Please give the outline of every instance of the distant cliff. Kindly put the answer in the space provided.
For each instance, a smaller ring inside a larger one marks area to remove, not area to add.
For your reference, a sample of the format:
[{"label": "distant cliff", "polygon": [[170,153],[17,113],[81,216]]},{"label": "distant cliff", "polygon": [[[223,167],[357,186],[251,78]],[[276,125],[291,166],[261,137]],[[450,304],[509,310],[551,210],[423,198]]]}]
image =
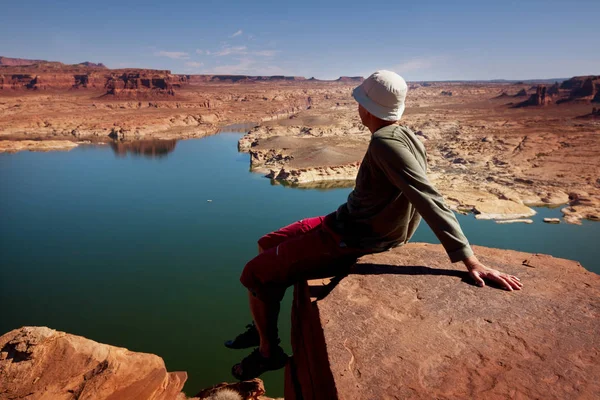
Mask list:
[{"label": "distant cliff", "polygon": [[350,83],[360,83],[365,80],[363,79],[365,78],[358,76],[350,77],[346,76],[342,76],[335,80],[339,82]]},{"label": "distant cliff", "polygon": [[[600,102],[600,76],[577,76],[564,81],[559,86],[558,82],[548,88],[546,85],[538,85],[536,88],[536,93],[532,94],[527,100],[517,104],[515,107],[538,106],[545,106],[551,104],[559,104],[567,102],[590,103]],[[523,93],[522,89],[519,94]]]},{"label": "distant cliff", "polygon": [[172,96],[175,94],[174,87],[174,81],[177,78],[170,74],[170,71],[138,70],[119,71],[115,71],[105,75],[106,82],[104,86],[106,90],[106,95],[128,98],[142,98],[140,97],[155,98],[161,96]]},{"label": "distant cliff", "polygon": [[[112,70],[99,63],[84,62],[79,64],[69,65],[57,62],[50,62],[42,60],[25,60],[0,57],[0,90],[40,90],[105,89],[104,96],[135,99],[151,99],[164,97],[175,96],[177,89],[187,85],[199,83],[225,83],[302,82],[307,81],[305,77],[280,75],[272,76],[226,75],[197,75],[173,74],[167,70],[135,69],[120,69]],[[341,77],[336,81],[344,83],[361,81],[362,77]]]},{"label": "distant cliff", "polygon": [[46,63],[49,61],[41,60],[33,60],[16,58],[12,58],[0,56],[0,66],[23,66],[42,63]]},{"label": "distant cliff", "polygon": [[[0,66],[23,66],[38,65],[53,66],[56,68],[66,67],[68,65],[63,63],[59,62],[43,60],[23,59],[19,58],[12,58],[8,57],[0,56]],[[73,64],[76,66],[80,66],[84,67],[93,68],[103,69],[107,68],[104,64],[100,63],[95,63],[86,61],[78,64]]]}]

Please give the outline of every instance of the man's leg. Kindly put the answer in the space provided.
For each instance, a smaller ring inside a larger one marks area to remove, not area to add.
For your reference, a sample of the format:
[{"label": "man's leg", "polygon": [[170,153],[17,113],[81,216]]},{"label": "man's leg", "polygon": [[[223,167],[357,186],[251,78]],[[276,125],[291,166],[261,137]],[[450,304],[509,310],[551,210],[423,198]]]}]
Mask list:
[{"label": "man's leg", "polygon": [[250,293],[249,297],[250,307],[260,339],[259,347],[251,354],[233,367],[232,372],[239,379],[249,379],[257,376],[266,370],[282,368],[285,363],[283,350],[278,346],[277,321],[281,301],[287,287],[302,279],[306,279],[327,269],[338,273],[351,264],[349,256],[358,256],[358,251],[340,247],[339,237],[320,226],[305,233],[293,237],[267,249],[246,264],[240,280]]},{"label": "man's leg", "polygon": [[[250,291],[248,293],[250,310],[260,338],[259,352],[266,357],[270,356],[272,347],[278,345],[278,319],[280,308],[280,302],[276,301],[266,302],[260,299]],[[264,236],[258,240],[258,254],[260,255],[264,251],[278,246],[282,243],[293,238],[300,236],[320,227],[326,217],[319,215],[318,217],[306,218],[279,229]]]},{"label": "man's leg", "polygon": [[278,319],[280,308],[280,301],[265,302],[257,297],[249,290],[248,294],[250,309],[255,325],[259,334],[260,340],[259,350],[262,356],[267,358],[271,357],[271,351],[274,346],[278,346]]},{"label": "man's leg", "polygon": [[[324,216],[303,219],[265,235],[258,240],[258,253],[259,255],[265,251],[276,247],[282,243],[293,238],[307,233],[316,228],[318,228],[325,218]],[[249,295],[250,309],[253,316],[256,315],[256,319],[269,321],[277,319],[279,308],[279,304],[265,304],[264,301],[252,301],[256,298],[250,293]],[[233,340],[229,340],[225,342],[225,346],[234,349],[252,347],[254,342],[256,347],[260,344],[256,320],[252,325],[248,325],[248,330],[238,336]],[[277,327],[266,327],[262,328],[263,336],[274,336],[276,344],[280,343],[277,336]],[[261,348],[268,347],[268,344],[264,344]]]},{"label": "man's leg", "polygon": [[264,251],[250,261],[245,267],[240,280],[248,290],[248,296],[250,309],[254,322],[254,326],[258,335],[258,348],[232,368],[232,373],[237,379],[244,380],[255,378],[266,371],[282,368],[287,361],[287,356],[279,345],[277,323],[281,300],[287,286],[274,282],[278,280],[281,261],[278,255],[278,248],[274,247]]}]

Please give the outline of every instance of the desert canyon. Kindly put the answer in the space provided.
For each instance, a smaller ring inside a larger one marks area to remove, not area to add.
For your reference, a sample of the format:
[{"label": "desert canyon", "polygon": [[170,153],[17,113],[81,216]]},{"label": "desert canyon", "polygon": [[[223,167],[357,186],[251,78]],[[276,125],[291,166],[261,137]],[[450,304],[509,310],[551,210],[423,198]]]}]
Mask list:
[{"label": "desert canyon", "polygon": [[[521,276],[528,288],[516,294],[465,284],[467,273],[453,269],[440,245],[412,243],[392,251],[363,257],[342,277],[319,279],[295,284],[291,323],[291,343],[294,355],[285,370],[285,399],[459,398],[515,398],[589,399],[599,396],[597,339],[600,278],[577,262],[540,254],[475,247],[483,262]],[[175,149],[177,141],[215,135],[223,129],[244,131],[237,149],[250,155],[250,170],[271,180],[273,184],[312,188],[351,187],[372,134],[360,122],[351,92],[364,78],[344,77],[329,81],[293,76],[190,75],[147,69],[110,69],[98,62],[76,64],[0,57],[0,152],[41,151],[66,151],[83,146],[110,146],[116,155],[141,154],[162,157]],[[581,224],[583,220],[600,221],[600,76],[578,76],[561,80],[511,81],[409,82],[407,107],[401,123],[411,128],[427,147],[430,178],[456,212],[501,223],[522,222],[536,213],[532,206],[560,207],[563,216],[558,223]],[[187,373],[170,371],[161,357],[111,346],[50,328],[25,326],[0,335],[0,399],[185,399],[194,394],[197,399],[269,399],[260,379],[233,384],[223,383],[201,391],[182,392]]]},{"label": "desert canyon", "polygon": [[[350,91],[361,82],[362,77],[341,77],[334,81],[322,81],[312,78],[280,76],[183,75],[157,70],[131,69],[111,70],[100,64],[86,62],[77,65],[0,57],[0,151],[41,150],[64,150],[91,143],[110,143],[114,146],[136,141],[189,139],[214,134],[224,125],[253,122],[255,126],[239,141],[239,150],[251,153],[251,169],[284,184],[330,187],[351,185],[371,135],[360,123]],[[600,220],[600,76],[583,76],[555,82],[410,82],[406,110],[402,123],[413,129],[426,145],[429,158],[430,177],[453,208],[459,212],[473,212],[481,219],[511,220],[530,217],[534,212],[529,206],[562,206],[565,222],[578,224],[582,219]]]}]

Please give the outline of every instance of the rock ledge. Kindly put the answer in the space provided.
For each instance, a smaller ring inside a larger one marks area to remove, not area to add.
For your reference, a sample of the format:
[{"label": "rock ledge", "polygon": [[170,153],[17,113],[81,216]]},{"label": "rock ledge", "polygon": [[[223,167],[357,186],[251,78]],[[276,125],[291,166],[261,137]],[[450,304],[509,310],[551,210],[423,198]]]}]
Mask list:
[{"label": "rock ledge", "polygon": [[519,276],[525,284],[522,291],[508,292],[489,287],[480,288],[468,283],[467,273],[457,264],[451,265],[441,245],[409,244],[393,251],[362,257],[345,278],[329,281],[313,281],[296,285],[292,321],[293,364],[287,369],[286,400],[301,398],[324,399],[588,399],[600,399],[600,339],[600,276],[585,270],[579,263],[544,255],[475,247],[476,254],[486,264]]}]

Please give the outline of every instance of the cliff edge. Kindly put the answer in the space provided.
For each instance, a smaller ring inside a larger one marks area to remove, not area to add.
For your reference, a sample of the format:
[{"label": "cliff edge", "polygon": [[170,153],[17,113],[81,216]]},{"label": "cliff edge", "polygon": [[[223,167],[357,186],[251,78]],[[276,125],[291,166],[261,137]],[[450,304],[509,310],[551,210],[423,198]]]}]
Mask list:
[{"label": "cliff edge", "polygon": [[0,399],[61,400],[204,400],[234,399],[241,400],[276,400],[263,396],[265,392],[263,382],[259,379],[230,384],[221,383],[200,391],[194,398],[189,398],[181,391],[188,376],[186,372],[167,372],[163,359],[155,355],[137,352],[96,342],[89,339],[44,327],[22,327],[0,336]]},{"label": "cliff edge", "polygon": [[441,245],[410,244],[394,250],[361,258],[346,277],[340,279],[304,282],[295,286],[292,322],[293,361],[286,370],[286,399],[530,399],[600,399],[600,339],[600,276],[587,271],[576,262],[543,255],[476,247],[475,251],[483,263],[520,277],[524,283],[523,291],[508,292],[488,287],[482,288],[471,285],[461,265],[451,265]]},{"label": "cliff edge", "polygon": [[170,400],[187,398],[180,392],[188,376],[185,372],[167,372],[163,360],[156,355],[132,352],[126,349],[103,344],[78,336],[69,334],[44,327],[24,327],[7,333],[0,337],[0,399],[91,399]]}]

